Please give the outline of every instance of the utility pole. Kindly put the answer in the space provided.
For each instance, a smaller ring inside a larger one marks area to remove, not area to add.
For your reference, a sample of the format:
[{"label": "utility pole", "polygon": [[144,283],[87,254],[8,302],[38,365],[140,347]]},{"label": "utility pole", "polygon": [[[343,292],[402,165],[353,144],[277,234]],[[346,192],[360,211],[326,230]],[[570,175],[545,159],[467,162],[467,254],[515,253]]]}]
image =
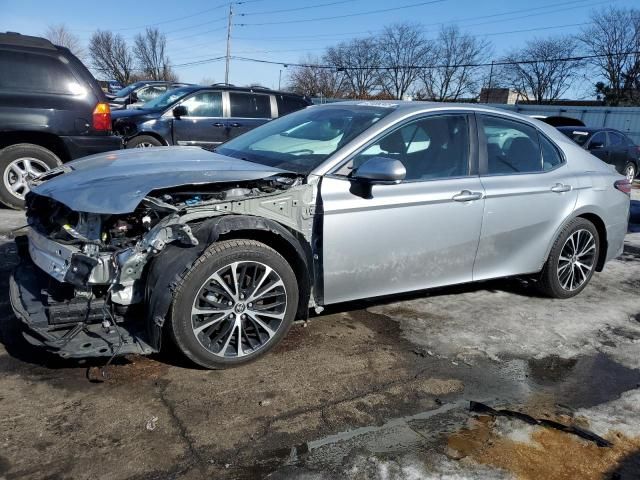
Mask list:
[{"label": "utility pole", "polygon": [[229,69],[230,63],[231,41],[232,18],[233,16],[233,2],[230,2],[229,6],[228,25],[227,32],[226,55],[225,81],[225,85],[229,83]]},{"label": "utility pole", "polygon": [[485,103],[489,104],[489,98],[491,94],[492,82],[493,73],[494,65],[494,60],[492,60],[491,63],[490,72],[487,90],[487,94],[486,101]]}]

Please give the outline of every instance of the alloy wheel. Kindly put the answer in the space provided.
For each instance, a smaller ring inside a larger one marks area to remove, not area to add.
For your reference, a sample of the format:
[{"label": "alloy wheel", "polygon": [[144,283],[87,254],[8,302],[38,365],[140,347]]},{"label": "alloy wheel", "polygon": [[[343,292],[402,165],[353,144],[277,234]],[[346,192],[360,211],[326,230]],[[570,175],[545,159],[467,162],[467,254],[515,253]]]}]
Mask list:
[{"label": "alloy wheel", "polygon": [[635,178],[636,174],[636,173],[635,169],[633,165],[628,165],[625,170],[625,175],[627,179],[631,182],[633,182]]},{"label": "alloy wheel", "polygon": [[11,162],[5,169],[3,176],[4,187],[13,195],[23,201],[29,190],[28,181],[44,173],[50,169],[46,163],[37,159],[29,157],[19,158]]},{"label": "alloy wheel", "polygon": [[561,286],[564,290],[573,291],[581,287],[589,278],[594,267],[596,258],[596,241],[592,233],[585,229],[579,229],[571,234],[566,240],[559,257],[557,268],[558,279]]},{"label": "alloy wheel", "polygon": [[218,270],[205,281],[198,291],[193,303],[191,314],[191,324],[193,332],[198,341],[206,350],[219,357],[232,358],[244,357],[257,351],[270,342],[283,323],[287,306],[287,294],[283,281],[275,270],[262,263],[251,261],[240,261],[229,264]]},{"label": "alloy wheel", "polygon": [[134,147],[137,148],[151,148],[156,146],[149,142],[140,142]]}]

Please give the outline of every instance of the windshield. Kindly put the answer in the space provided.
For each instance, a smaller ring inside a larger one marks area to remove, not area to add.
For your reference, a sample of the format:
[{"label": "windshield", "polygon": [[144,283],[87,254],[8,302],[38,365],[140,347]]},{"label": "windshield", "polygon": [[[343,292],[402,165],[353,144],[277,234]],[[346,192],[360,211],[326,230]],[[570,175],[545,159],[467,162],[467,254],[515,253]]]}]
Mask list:
[{"label": "windshield", "polygon": [[182,98],[194,90],[190,87],[185,87],[167,91],[167,92],[143,104],[142,109],[156,110],[163,109]]},{"label": "windshield", "polygon": [[579,145],[584,146],[591,136],[592,132],[588,132],[583,130],[575,129],[561,129],[560,131]]},{"label": "windshield", "polygon": [[221,154],[269,166],[305,174],[309,173],[344,145],[385,116],[393,111],[392,107],[344,105],[346,106],[311,107],[285,116],[270,122],[218,147],[215,151]]},{"label": "windshield", "polygon": [[135,89],[140,86],[140,82],[136,82],[136,83],[126,86],[128,87],[123,88],[113,94],[117,97],[125,97],[129,95]]}]

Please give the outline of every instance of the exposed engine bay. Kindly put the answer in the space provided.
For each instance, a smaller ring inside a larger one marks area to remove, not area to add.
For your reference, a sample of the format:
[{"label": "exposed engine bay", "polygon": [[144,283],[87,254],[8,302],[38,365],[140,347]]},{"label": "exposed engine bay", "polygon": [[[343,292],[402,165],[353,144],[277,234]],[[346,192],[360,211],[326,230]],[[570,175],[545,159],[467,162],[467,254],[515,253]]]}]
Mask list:
[{"label": "exposed engine bay", "polygon": [[[311,263],[311,234],[315,189],[298,176],[287,174],[254,180],[173,187],[150,192],[131,213],[109,214],[78,212],[49,197],[31,193],[27,196],[27,216],[30,229],[27,236],[16,239],[20,254],[27,264],[11,284],[12,296],[20,299],[17,312],[24,322],[28,322],[31,332],[24,334],[31,343],[43,344],[63,357],[107,356],[129,353],[149,354],[160,349],[162,325],[171,301],[171,285],[205,249],[222,234],[252,223],[265,230],[269,229],[300,244],[299,250],[305,261]],[[308,292],[306,305],[313,304],[312,295]]]}]

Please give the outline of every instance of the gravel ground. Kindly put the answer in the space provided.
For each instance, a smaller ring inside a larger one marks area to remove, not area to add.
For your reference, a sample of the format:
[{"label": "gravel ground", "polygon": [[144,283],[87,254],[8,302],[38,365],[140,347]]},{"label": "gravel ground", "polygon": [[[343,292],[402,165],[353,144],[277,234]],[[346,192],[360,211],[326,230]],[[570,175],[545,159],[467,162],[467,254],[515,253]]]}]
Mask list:
[{"label": "gravel ground", "polygon": [[[213,372],[197,369],[172,352],[148,358],[131,356],[116,362],[106,383],[90,383],[85,376],[89,363],[62,361],[25,344],[7,299],[8,274],[16,260],[15,248],[6,236],[10,225],[21,226],[21,215],[0,209],[0,270],[0,479],[32,479],[283,478],[415,479],[420,478],[638,478],[640,474],[640,294],[640,227],[640,190],[634,190],[634,211],[624,255],[607,266],[583,293],[573,300],[559,301],[538,297],[528,284],[505,280],[420,293],[381,303],[355,303],[333,308],[305,323],[296,324],[281,346],[258,362],[233,370]],[[507,417],[469,413],[470,399],[587,429],[612,442],[604,448],[573,434]]]}]

